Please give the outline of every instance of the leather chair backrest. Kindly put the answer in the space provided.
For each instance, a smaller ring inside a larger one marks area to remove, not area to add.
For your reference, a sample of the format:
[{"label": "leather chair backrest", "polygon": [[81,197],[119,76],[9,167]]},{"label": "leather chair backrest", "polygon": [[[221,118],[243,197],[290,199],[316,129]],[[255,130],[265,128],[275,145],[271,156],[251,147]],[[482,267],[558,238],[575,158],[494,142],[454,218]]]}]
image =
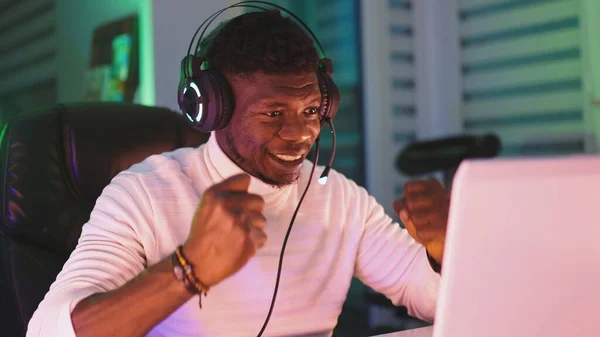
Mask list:
[{"label": "leather chair backrest", "polygon": [[196,147],[207,141],[209,135],[197,131],[179,114],[167,109],[115,103],[86,103],[82,104],[60,105],[46,111],[22,116],[12,121],[3,128],[1,133],[0,160],[1,177],[0,184],[1,199],[0,210],[0,329],[3,336],[24,336],[28,321],[77,243],[83,225],[88,219],[97,198],[103,189],[116,174],[151,155],[174,150],[183,147]]}]

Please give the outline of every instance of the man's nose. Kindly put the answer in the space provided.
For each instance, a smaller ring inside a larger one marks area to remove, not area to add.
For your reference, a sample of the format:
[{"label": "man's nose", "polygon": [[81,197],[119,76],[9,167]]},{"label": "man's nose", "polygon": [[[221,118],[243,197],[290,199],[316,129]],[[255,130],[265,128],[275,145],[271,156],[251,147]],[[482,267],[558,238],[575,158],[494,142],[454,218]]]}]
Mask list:
[{"label": "man's nose", "polygon": [[309,126],[306,120],[305,121],[302,115],[300,118],[295,118],[297,117],[287,119],[282,126],[279,132],[280,138],[287,141],[295,143],[300,143],[305,142],[311,138],[312,136],[311,128]]}]

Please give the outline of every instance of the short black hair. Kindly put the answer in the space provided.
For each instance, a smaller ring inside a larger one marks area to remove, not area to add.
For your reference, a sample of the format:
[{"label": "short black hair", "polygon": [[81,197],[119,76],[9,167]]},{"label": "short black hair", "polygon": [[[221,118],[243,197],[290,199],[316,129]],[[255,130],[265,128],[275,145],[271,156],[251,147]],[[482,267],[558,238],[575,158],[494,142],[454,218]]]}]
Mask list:
[{"label": "short black hair", "polygon": [[[282,16],[279,10],[263,11],[245,13],[219,25],[206,39],[213,39],[205,55],[211,67],[216,68],[225,73],[236,74],[248,74],[259,71],[269,74],[284,73],[297,73],[315,71],[320,59],[311,36],[291,18]],[[206,41],[202,41],[201,46],[206,46]]]}]

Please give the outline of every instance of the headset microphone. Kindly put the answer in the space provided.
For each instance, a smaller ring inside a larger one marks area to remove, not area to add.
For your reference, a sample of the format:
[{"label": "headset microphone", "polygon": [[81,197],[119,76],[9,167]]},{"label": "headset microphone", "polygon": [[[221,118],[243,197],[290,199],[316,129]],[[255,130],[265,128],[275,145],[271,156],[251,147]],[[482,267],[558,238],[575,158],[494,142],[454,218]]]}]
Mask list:
[{"label": "headset microphone", "polygon": [[333,164],[334,159],[336,150],[336,134],[332,119],[327,117],[325,121],[329,126],[331,130],[332,136],[332,150],[330,158],[328,163],[318,180],[319,184],[324,185],[325,185],[328,179],[328,175]]}]

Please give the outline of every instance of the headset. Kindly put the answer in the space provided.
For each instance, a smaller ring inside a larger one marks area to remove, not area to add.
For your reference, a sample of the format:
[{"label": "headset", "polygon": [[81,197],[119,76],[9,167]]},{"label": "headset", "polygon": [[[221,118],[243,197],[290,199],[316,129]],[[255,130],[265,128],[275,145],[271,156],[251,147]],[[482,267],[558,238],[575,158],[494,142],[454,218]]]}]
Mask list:
[{"label": "headset", "polygon": [[[210,132],[224,128],[230,122],[234,107],[234,100],[231,87],[222,72],[210,66],[210,62],[206,59],[206,54],[218,32],[215,32],[204,40],[204,34],[212,22],[221,14],[231,8],[242,7],[258,9],[265,11],[270,10],[258,5],[269,5],[289,15],[299,23],[312,38],[320,55],[320,59],[316,71],[321,97],[319,112],[321,125],[328,123],[332,132],[332,155],[319,180],[320,184],[325,184],[335,156],[336,144],[336,136],[333,121],[340,103],[340,95],[339,90],[332,78],[333,66],[331,59],[327,58],[323,48],[316,36],[304,22],[290,11],[278,5],[265,1],[242,1],[219,10],[210,16],[199,26],[190,42],[186,56],[181,60],[180,79],[177,95],[178,106],[195,128],[203,132]],[[201,29],[203,29],[197,41],[194,54],[190,54],[193,43]],[[200,48],[200,43],[204,43],[203,48]]]},{"label": "headset", "polygon": [[[320,55],[320,59],[316,71],[321,97],[319,116],[321,125],[327,123],[331,129],[332,137],[332,150],[330,159],[317,182],[325,184],[335,156],[336,144],[336,136],[333,120],[337,112],[340,102],[340,95],[339,90],[332,78],[333,68],[332,60],[327,58],[321,45],[315,35],[303,21],[290,11],[278,5],[265,1],[242,1],[224,8],[212,14],[199,26],[191,40],[186,55],[181,61],[180,80],[177,95],[177,101],[182,112],[194,127],[203,132],[209,132],[222,129],[230,122],[234,107],[234,99],[231,87],[222,72],[217,69],[211,67],[206,55],[214,38],[219,32],[218,28],[204,39],[204,34],[213,21],[221,14],[231,8],[241,7],[257,9],[265,11],[270,10],[260,5],[268,5],[287,14],[303,27],[312,38]],[[306,187],[292,216],[281,250],[274,292],[268,314],[262,327],[257,336],[261,337],[267,326],[273,310],[279,285],[285,249],[291,230],[301,204],[310,186],[319,156],[320,135],[316,141],[316,150],[310,177]],[[196,44],[194,53],[190,55],[193,43],[199,32],[200,34]],[[200,48],[201,43],[205,44]]]},{"label": "headset", "polygon": [[[309,33],[316,45],[320,55],[320,59],[316,71],[321,95],[320,116],[322,124],[333,119],[337,111],[340,101],[339,91],[331,76],[333,69],[332,61],[326,57],[323,48],[314,34],[304,22],[291,12],[280,6],[264,1],[242,1],[219,11],[212,15],[203,22],[198,29],[188,48],[188,53],[181,63],[181,79],[178,91],[178,103],[180,108],[194,126],[204,132],[208,132],[224,128],[230,121],[233,110],[233,97],[231,88],[224,76],[219,70],[211,67],[205,55],[209,48],[215,36],[203,40],[204,34],[209,25],[222,13],[229,8],[238,7],[245,7],[256,8],[267,11],[265,7],[251,5],[256,3],[270,5],[290,15]],[[195,54],[190,55],[191,46],[196,35],[202,27],[205,27],[197,41]],[[202,41],[206,43],[203,48],[199,48]]]}]

